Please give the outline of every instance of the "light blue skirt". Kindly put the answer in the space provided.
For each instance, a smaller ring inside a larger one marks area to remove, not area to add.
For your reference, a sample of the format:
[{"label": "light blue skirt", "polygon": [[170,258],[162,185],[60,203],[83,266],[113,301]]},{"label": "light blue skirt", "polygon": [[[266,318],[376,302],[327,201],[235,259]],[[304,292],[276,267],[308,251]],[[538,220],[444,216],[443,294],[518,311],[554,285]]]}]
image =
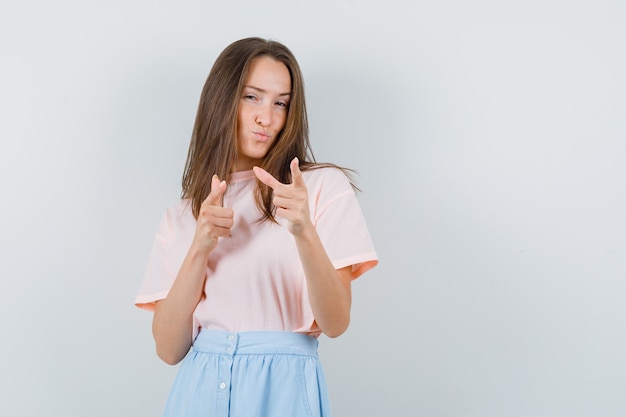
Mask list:
[{"label": "light blue skirt", "polygon": [[303,334],[287,332],[250,332],[232,333],[202,329],[195,341],[192,350],[182,362],[167,402],[164,417],[274,417],[278,416],[301,417],[330,417],[330,410],[325,380],[317,352],[318,340]]}]

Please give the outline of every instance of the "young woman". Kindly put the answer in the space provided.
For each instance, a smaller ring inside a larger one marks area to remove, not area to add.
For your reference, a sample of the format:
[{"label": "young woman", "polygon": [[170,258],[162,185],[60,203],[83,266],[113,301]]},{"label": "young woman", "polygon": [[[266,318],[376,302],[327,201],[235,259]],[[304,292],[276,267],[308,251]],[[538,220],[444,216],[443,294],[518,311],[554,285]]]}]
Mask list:
[{"label": "young woman", "polygon": [[167,210],[155,239],[146,274],[135,305],[154,312],[153,331],[158,356],[168,364],[182,363],[166,405],[165,416],[291,416],[330,416],[324,377],[317,356],[317,339],[321,332],[332,338],[344,333],[350,320],[351,281],[377,264],[377,257],[352,186],[343,169],[330,164],[315,164],[310,147],[302,75],[292,52],[281,43],[249,37],[231,44],[218,56],[203,89],[184,171],[182,201]]}]

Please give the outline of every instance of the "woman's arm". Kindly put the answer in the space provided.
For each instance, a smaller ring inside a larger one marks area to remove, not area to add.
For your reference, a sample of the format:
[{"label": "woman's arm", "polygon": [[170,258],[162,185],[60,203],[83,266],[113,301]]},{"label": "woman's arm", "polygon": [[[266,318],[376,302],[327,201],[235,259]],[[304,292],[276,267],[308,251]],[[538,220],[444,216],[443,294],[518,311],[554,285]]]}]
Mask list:
[{"label": "woman's arm", "polygon": [[157,355],[165,362],[171,365],[177,364],[186,354],[191,346],[192,330],[192,315],[201,297],[205,279],[208,254],[200,252],[195,248],[191,248],[187,254],[174,283],[165,299],[156,302],[153,320],[152,329],[156,345]]},{"label": "woman's arm", "polygon": [[349,325],[351,305],[351,283],[352,279],[351,266],[336,270],[327,255],[316,231],[312,225],[300,234],[294,235],[299,254],[307,280],[307,287],[310,302],[316,322],[324,334],[333,338],[343,334]]},{"label": "woman's arm", "polygon": [[221,207],[221,199],[226,189],[226,183],[213,175],[211,191],[201,206],[193,241],[176,278],[166,298],[156,302],[152,328],[158,356],[165,362],[172,365],[180,362],[188,352],[192,342],[193,313],[201,298],[206,277],[207,263],[210,252],[216,247],[219,237],[229,236],[233,221],[233,211],[228,208]]},{"label": "woman's arm", "polygon": [[316,322],[323,333],[330,337],[336,337],[340,335],[347,329],[350,320],[351,298],[351,266],[337,270],[333,266],[311,221],[309,209],[308,192],[298,165],[298,159],[294,158],[290,165],[292,180],[292,184],[282,184],[263,169],[254,166],[254,171],[259,180],[274,190],[274,203],[277,215],[288,220],[288,228],[294,237],[307,280],[307,286],[310,302]]}]

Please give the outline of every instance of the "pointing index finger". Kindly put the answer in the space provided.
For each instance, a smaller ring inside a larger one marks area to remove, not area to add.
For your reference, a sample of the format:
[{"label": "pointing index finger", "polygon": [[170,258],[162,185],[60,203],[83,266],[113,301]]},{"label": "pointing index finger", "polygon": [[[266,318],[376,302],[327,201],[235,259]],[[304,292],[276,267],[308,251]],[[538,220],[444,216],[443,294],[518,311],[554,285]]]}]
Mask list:
[{"label": "pointing index finger", "polygon": [[284,185],[280,182],[269,173],[260,167],[254,166],[253,169],[254,173],[259,180],[263,183],[275,190],[277,188]]}]

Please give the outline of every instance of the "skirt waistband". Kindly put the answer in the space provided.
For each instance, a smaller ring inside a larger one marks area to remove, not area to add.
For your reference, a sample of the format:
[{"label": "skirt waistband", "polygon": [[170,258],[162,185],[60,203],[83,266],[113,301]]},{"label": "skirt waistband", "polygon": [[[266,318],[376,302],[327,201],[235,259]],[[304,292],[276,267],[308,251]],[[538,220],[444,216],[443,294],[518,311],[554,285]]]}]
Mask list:
[{"label": "skirt waistband", "polygon": [[193,344],[193,350],[200,352],[230,355],[244,354],[292,354],[312,356],[317,357],[318,339],[307,335],[299,333],[275,331],[230,332],[202,329]]}]

